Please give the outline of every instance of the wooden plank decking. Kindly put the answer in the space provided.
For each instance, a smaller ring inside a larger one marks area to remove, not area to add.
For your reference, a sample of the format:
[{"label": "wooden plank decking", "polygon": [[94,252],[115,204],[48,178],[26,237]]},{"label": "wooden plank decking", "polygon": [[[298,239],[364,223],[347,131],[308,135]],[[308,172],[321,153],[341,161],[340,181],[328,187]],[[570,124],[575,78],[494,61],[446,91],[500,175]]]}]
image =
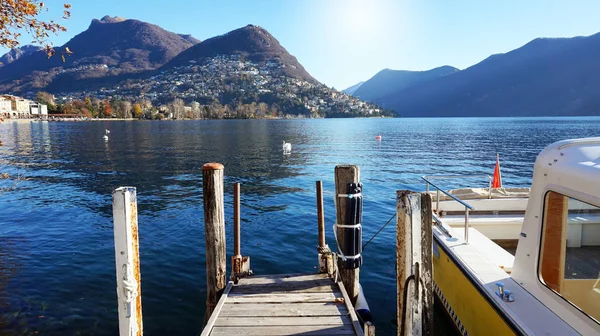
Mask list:
[{"label": "wooden plank decking", "polygon": [[359,322],[346,292],[341,283],[336,283],[325,274],[300,274],[298,275],[280,275],[258,276],[241,279],[237,285],[229,283],[225,290],[203,332],[201,336],[216,335],[234,335],[238,336],[253,335],[363,335]]}]

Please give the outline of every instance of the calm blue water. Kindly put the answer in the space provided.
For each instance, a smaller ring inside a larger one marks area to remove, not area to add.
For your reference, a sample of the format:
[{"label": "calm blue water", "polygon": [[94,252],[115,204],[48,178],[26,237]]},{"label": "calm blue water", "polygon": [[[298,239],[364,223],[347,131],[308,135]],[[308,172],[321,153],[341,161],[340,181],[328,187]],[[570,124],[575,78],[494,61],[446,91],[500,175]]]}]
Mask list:
[{"label": "calm blue water", "polygon": [[[501,155],[504,184],[508,186],[529,186],[535,156],[545,146],[557,140],[599,135],[600,118],[533,118],[529,119],[335,119],[331,120],[118,122],[1,124],[0,172],[27,178],[10,191],[0,192],[0,335],[117,335],[117,322],[111,200],[111,191],[120,186],[136,186],[138,193],[144,329],[146,335],[194,335],[201,331],[205,297],[205,273],[201,167],[204,162],[216,161],[225,164],[227,238],[229,258],[231,254],[232,193],[234,182],[242,182],[242,253],[252,257],[252,267],[256,274],[315,272],[317,238],[314,181],[324,180],[328,245],[335,246],[331,229],[334,220],[333,191],[334,166],[338,164],[358,164],[364,186],[364,241],[370,238],[395,212],[395,191],[401,189],[424,189],[419,176],[438,173],[493,173],[496,152]],[[365,250],[361,281],[377,322],[378,334],[392,334],[395,329],[395,231],[392,223]],[[292,154],[284,157],[281,148],[282,139],[294,144]],[[101,141],[105,129],[111,129],[110,142]],[[0,189],[12,186],[13,180],[0,180]],[[464,185],[485,185],[484,181],[473,181]],[[382,135],[383,142],[375,142],[375,135]]]}]

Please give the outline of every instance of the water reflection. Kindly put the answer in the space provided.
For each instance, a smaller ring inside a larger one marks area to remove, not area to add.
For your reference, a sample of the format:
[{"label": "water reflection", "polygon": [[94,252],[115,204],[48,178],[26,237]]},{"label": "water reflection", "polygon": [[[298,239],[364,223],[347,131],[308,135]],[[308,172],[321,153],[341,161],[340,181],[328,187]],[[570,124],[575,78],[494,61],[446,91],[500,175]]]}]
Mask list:
[{"label": "water reflection", "polygon": [[[114,286],[114,255],[112,242],[111,191],[120,186],[134,186],[138,188],[143,304],[146,335],[185,334],[199,333],[205,298],[201,164],[213,161],[224,163],[227,231],[230,227],[233,182],[242,182],[242,246],[244,253],[252,256],[254,271],[260,274],[311,272],[315,264],[314,247],[317,241],[314,180],[324,180],[326,223],[333,224],[333,169],[336,164],[359,164],[364,187],[364,236],[368,240],[395,211],[394,196],[397,189],[424,189],[420,175],[439,173],[492,173],[497,152],[501,155],[504,182],[510,186],[528,186],[536,154],[544,147],[559,139],[597,135],[599,118],[563,119],[384,119],[247,121],[118,122],[1,124],[0,131],[4,144],[0,149],[0,171],[26,175],[28,179],[11,193],[0,193],[0,291],[0,327],[3,333],[18,335],[37,332],[48,335],[81,334],[114,335],[117,329]],[[394,232],[392,228],[383,232],[366,248],[361,280],[377,320],[378,334],[394,333],[395,303]],[[290,154],[282,154],[282,140],[294,144]],[[111,130],[109,142],[102,140],[105,129]],[[333,237],[328,229],[328,244],[334,247]],[[21,237],[10,244],[5,243],[11,237]],[[382,141],[376,141],[375,135],[382,135]]]}]

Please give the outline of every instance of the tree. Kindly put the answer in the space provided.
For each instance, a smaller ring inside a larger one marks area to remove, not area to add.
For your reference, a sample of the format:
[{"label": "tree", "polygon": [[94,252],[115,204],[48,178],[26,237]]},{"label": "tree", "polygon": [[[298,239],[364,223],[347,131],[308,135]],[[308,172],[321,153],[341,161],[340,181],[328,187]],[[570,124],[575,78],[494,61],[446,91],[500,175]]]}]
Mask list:
[{"label": "tree", "polygon": [[173,102],[168,105],[169,109],[169,112],[173,113],[173,118],[179,120],[183,119],[185,117],[184,114],[185,108],[184,102],[182,99],[176,98]]},{"label": "tree", "polygon": [[131,112],[131,102],[130,102],[126,100],[114,100],[110,102],[112,106],[114,114],[119,118],[130,118]]},{"label": "tree", "polygon": [[140,104],[138,103],[137,103],[133,105],[133,114],[135,118],[141,118],[143,114],[142,108]]},{"label": "tree", "polygon": [[109,118],[112,117],[112,107],[109,101],[106,98],[103,103],[103,113],[105,118]]},{"label": "tree", "polygon": [[125,100],[120,103],[122,111],[123,111],[123,118],[127,118],[127,119],[132,117],[131,113],[132,111],[132,104],[130,101],[126,100]]},{"label": "tree", "polygon": [[47,92],[39,91],[36,95],[35,101],[39,103],[47,105],[50,112],[55,112],[56,108],[55,99],[53,95]]},{"label": "tree", "polygon": [[94,116],[96,113],[95,109],[93,105],[90,97],[86,97],[85,100],[86,108],[89,112],[90,113],[90,117]]},{"label": "tree", "polygon": [[[49,11],[44,7],[44,2],[37,0],[0,0],[0,47],[15,48],[20,45],[19,40],[23,32],[29,35],[33,38],[33,43],[45,46],[48,56],[52,56],[54,51],[51,45],[47,40],[51,33],[56,34],[60,32],[65,32],[66,28],[54,20],[44,21],[39,19],[40,14],[44,11]],[[64,4],[62,19],[68,19],[70,16],[70,4]],[[66,47],[65,51],[68,55],[70,52]]]}]

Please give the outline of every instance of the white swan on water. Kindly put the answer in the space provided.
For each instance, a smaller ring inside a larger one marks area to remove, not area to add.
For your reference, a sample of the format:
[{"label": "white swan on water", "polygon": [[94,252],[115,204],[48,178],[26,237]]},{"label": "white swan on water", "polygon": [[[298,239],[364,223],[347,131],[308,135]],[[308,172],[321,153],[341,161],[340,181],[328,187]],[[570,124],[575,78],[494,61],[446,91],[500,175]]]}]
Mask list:
[{"label": "white swan on water", "polygon": [[105,130],[105,134],[109,134],[110,132],[110,130],[106,129]]},{"label": "white swan on water", "polygon": [[107,135],[104,135],[103,138],[104,141],[108,141],[109,139]]},{"label": "white swan on water", "polygon": [[291,143],[286,143],[284,140],[283,142],[283,146],[282,144],[283,151],[288,152],[290,152],[292,148],[292,147]]}]

